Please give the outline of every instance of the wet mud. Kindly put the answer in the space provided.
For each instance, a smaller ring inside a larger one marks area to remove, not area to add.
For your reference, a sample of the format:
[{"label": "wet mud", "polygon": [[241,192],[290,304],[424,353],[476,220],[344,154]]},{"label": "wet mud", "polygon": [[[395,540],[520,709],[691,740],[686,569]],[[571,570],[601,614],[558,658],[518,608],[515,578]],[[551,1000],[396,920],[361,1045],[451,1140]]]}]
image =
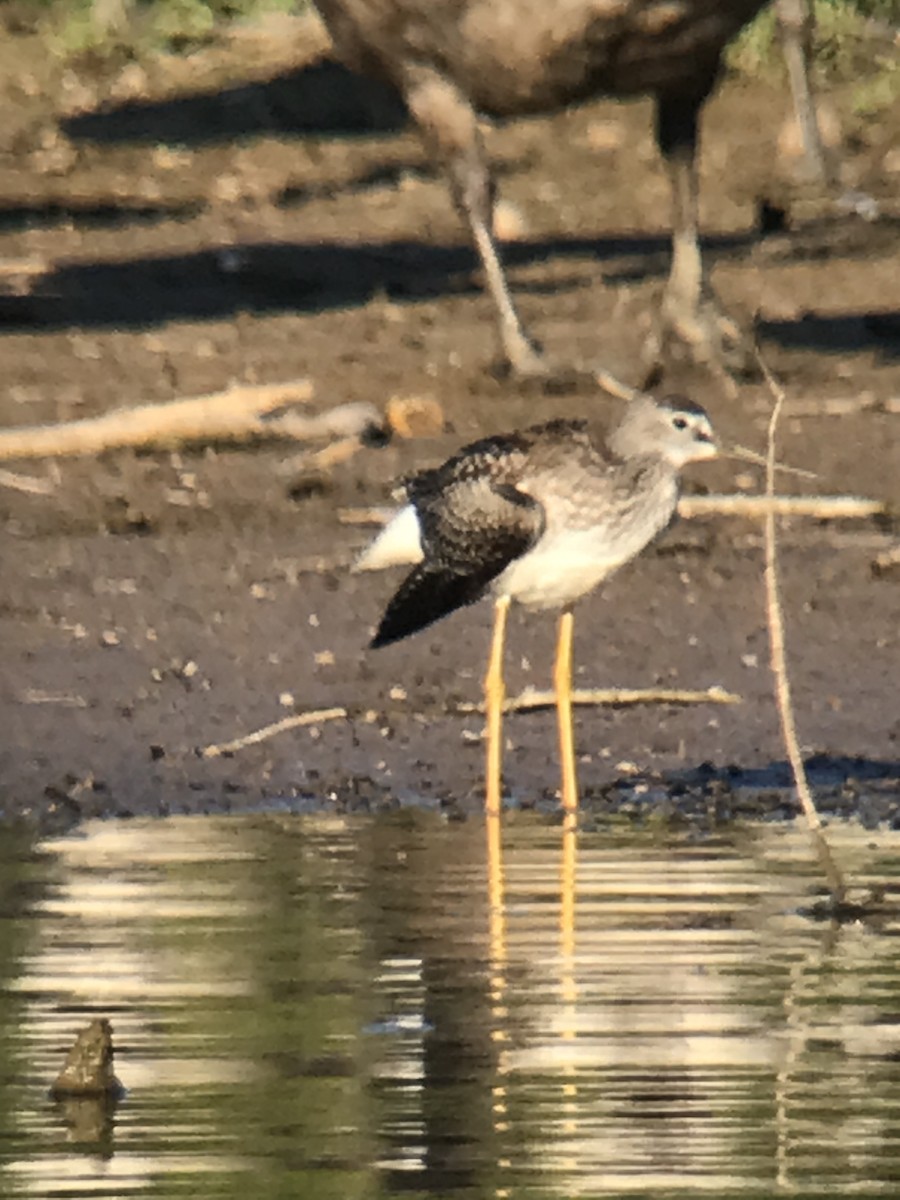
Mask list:
[{"label": "wet mud", "polygon": [[[376,653],[365,648],[398,575],[350,576],[348,565],[374,529],[348,520],[348,511],[389,505],[397,480],[478,436],[553,417],[612,413],[614,401],[587,385],[550,393],[497,378],[491,312],[443,184],[389,97],[354,91],[321,56],[321,38],[304,27],[294,40],[245,42],[143,68],[67,75],[21,38],[3,76],[11,118],[0,149],[2,423],[8,426],[72,419],[123,406],[215,391],[231,383],[311,378],[317,407],[402,396],[435,397],[448,419],[442,434],[369,447],[327,472],[311,471],[291,445],[107,454],[94,459],[4,464],[53,483],[48,495],[0,487],[0,726],[0,807],[4,818],[63,828],[88,816],[287,807],[349,810],[408,804],[477,812],[482,778],[480,718],[456,707],[478,699],[491,618],[486,604],[461,612],[413,639]],[[897,115],[854,116],[851,85],[827,97],[842,119],[848,184],[877,201],[875,221],[790,185],[774,147],[789,98],[777,80],[729,80],[709,107],[704,133],[703,219],[716,288],[733,313],[756,321],[763,350],[789,394],[779,453],[815,480],[783,479],[783,490],[870,496],[886,503],[889,515],[858,522],[790,518],[781,523],[781,567],[798,732],[825,809],[872,823],[897,821],[900,768],[900,581],[882,556],[896,545],[900,484],[900,222]],[[577,686],[727,688],[741,704],[578,709],[577,735],[586,820],[716,820],[793,812],[768,664],[759,523],[718,516],[685,521],[576,610]],[[558,357],[598,361],[631,384],[641,380],[640,350],[667,265],[668,193],[651,144],[648,105],[600,103],[491,131],[503,197],[517,207],[522,231],[508,249],[512,279],[528,325]],[[508,718],[505,782],[510,804],[554,811],[558,781],[554,716],[547,711]],[[724,439],[762,449],[771,400],[762,383],[741,381],[733,395],[707,372],[681,369],[665,381],[705,405]],[[509,691],[549,685],[554,620],[519,614],[510,622]],[[722,460],[689,471],[688,490],[755,492],[763,483],[760,469]],[[302,711],[337,708],[348,715],[280,733],[215,759],[197,753]],[[786,228],[763,235],[758,220],[763,200],[786,206]]]}]

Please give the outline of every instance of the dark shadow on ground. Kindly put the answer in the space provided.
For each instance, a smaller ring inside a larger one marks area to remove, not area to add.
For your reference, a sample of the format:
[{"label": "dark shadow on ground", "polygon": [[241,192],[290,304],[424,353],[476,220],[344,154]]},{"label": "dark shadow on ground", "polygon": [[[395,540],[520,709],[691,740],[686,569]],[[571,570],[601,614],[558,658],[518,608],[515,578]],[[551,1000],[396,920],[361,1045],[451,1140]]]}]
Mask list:
[{"label": "dark shadow on ground", "polygon": [[[0,330],[139,327],[179,319],[219,319],[240,312],[309,312],[364,304],[380,294],[400,303],[480,290],[473,279],[476,257],[468,247],[397,241],[380,243],[354,242],[229,245],[186,255],[166,255],[114,262],[65,264],[44,278],[40,293],[0,298]],[[627,255],[646,256],[664,269],[667,239],[614,237],[515,243],[505,256],[512,269],[566,256],[603,260]],[[543,293],[596,282],[592,277],[528,284],[515,290]],[[723,253],[740,247],[741,239],[722,238],[716,244]]]},{"label": "dark shadow on ground", "polygon": [[820,315],[806,314],[795,321],[761,321],[758,326],[760,337],[776,342],[786,349],[809,349],[821,353],[844,354],[872,350],[885,359],[900,357],[900,312],[872,312]]},{"label": "dark shadow on ground", "polygon": [[203,207],[198,203],[155,204],[149,205],[126,205],[113,201],[61,200],[37,201],[33,204],[0,202],[0,233],[17,232],[28,229],[50,227],[65,223],[84,230],[154,224],[170,220],[186,220],[199,214]]},{"label": "dark shadow on ground", "polygon": [[[477,292],[475,255],[466,245],[437,245],[409,241],[235,244],[184,255],[165,255],[113,262],[64,264],[42,279],[39,291],[23,296],[0,296],[0,333],[77,327],[82,329],[139,328],[181,319],[208,320],[227,318],[239,312],[302,313],[364,305],[378,295],[399,303]],[[603,274],[582,261],[563,277],[557,270],[551,280],[515,281],[515,270],[567,257],[604,262],[635,259],[642,265],[628,267],[630,276],[642,280],[664,277],[668,269],[668,238],[617,235],[605,238],[518,242],[504,250],[512,272],[515,292],[551,295],[619,280],[625,269],[614,266]],[[876,312],[802,316],[797,321],[760,322],[760,337],[785,347],[844,354],[870,349],[886,357],[900,357],[900,313]],[[754,241],[750,234],[712,238],[707,243],[709,260],[746,253]]]},{"label": "dark shadow on ground", "polygon": [[109,145],[122,143],[156,145],[165,144],[194,148],[239,140],[253,135],[353,136],[392,133],[404,128],[409,118],[399,94],[386,85],[356,75],[334,62],[323,61],[266,80],[162,101],[131,101],[63,119],[60,127],[72,141]]}]

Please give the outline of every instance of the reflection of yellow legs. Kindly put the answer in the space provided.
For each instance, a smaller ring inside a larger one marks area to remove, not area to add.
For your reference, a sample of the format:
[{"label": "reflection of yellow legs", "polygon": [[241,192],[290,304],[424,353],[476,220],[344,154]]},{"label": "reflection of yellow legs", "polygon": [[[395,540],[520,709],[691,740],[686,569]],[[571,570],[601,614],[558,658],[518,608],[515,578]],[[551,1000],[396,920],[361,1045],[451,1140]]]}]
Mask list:
[{"label": "reflection of yellow legs", "polygon": [[487,814],[486,823],[489,918],[490,990],[492,1025],[491,1038],[497,1045],[497,1062],[495,1079],[492,1085],[492,1119],[495,1132],[504,1132],[508,1127],[506,1088],[504,1077],[508,1069],[503,1046],[507,1042],[506,974],[507,959],[505,893],[500,814]]},{"label": "reflection of yellow legs", "polygon": [[487,750],[486,773],[486,811],[489,816],[499,814],[501,807],[502,714],[505,697],[503,674],[503,654],[507,615],[510,603],[509,597],[502,596],[496,601],[494,626],[487,672],[484,683],[485,695]]},{"label": "reflection of yellow legs", "polygon": [[578,804],[578,792],[574,748],[572,705],[572,646],[574,617],[571,609],[567,608],[560,615],[554,676],[560,747],[562,783],[561,795],[563,808],[566,813],[574,813]]},{"label": "reflection of yellow legs", "polygon": [[570,1046],[570,1054],[562,1060],[564,1132],[571,1135],[577,1132],[577,1112],[576,1053],[578,988],[577,984],[575,916],[577,864],[577,812],[568,809],[564,812],[562,836],[562,861],[560,885],[560,996],[562,1004],[561,1038]]},{"label": "reflection of yellow legs", "polygon": [[[496,815],[486,817],[489,916],[490,920],[490,949],[492,972],[495,987],[499,984],[505,986],[506,945],[505,892],[500,818]],[[496,991],[493,991],[494,998],[499,999]]]},{"label": "reflection of yellow legs", "polygon": [[[575,917],[577,854],[577,813],[567,811],[563,817],[560,913],[560,948],[564,964],[571,965],[575,952]],[[564,986],[565,999],[574,999],[574,993],[568,995]]]}]

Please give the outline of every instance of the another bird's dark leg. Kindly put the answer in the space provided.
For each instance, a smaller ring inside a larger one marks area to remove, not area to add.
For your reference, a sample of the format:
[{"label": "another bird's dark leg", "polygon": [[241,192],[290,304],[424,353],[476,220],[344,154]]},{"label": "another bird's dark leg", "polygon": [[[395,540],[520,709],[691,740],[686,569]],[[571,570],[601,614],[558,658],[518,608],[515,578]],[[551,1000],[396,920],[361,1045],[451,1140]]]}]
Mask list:
[{"label": "another bird's dark leg", "polygon": [[662,357],[674,338],[683,343],[695,362],[744,369],[750,360],[750,348],[738,325],[721,311],[707,283],[702,261],[699,236],[697,155],[699,114],[715,76],[708,71],[691,92],[662,94],[657,97],[656,124],[657,141],[669,176],[672,196],[672,263],[662,302],[662,329],[650,348],[655,358]]},{"label": "another bird's dark leg", "polygon": [[812,180],[823,186],[831,182],[819,128],[811,80],[814,19],[812,0],[778,0],[775,9],[781,33],[782,46],[790,81],[795,112],[801,135],[807,172]]},{"label": "another bird's dark leg", "polygon": [[578,789],[575,760],[572,707],[572,649],[574,616],[571,608],[565,608],[560,617],[554,673],[554,683],[557,711],[560,748],[562,787],[561,792],[563,809],[567,813],[575,812],[578,805]]},{"label": "another bird's dark leg", "polygon": [[505,693],[503,674],[503,657],[507,616],[510,603],[509,597],[502,596],[495,602],[495,618],[487,671],[484,683],[485,696],[487,752],[486,757],[486,812],[491,817],[499,815],[501,807],[502,731],[502,716]]},{"label": "another bird's dark leg", "polygon": [[496,309],[503,352],[512,370],[522,376],[547,374],[547,365],[539,347],[528,337],[513,303],[492,230],[493,188],[482,137],[475,112],[466,98],[450,80],[427,68],[417,67],[410,70],[403,90],[410,110],[430,148],[447,171],[454,201],[467,222],[485,274],[487,285]]}]

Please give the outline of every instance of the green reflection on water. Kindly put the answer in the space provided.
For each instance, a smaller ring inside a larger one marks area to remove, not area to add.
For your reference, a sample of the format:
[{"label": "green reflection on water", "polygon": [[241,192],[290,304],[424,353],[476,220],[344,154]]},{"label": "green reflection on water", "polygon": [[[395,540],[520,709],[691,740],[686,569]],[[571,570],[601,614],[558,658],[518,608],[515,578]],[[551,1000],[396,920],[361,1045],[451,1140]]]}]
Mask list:
[{"label": "green reflection on water", "polygon": [[[655,831],[573,835],[520,816],[504,824],[502,863],[489,854],[480,822],[449,826],[433,815],[407,814],[374,819],[267,817],[108,822],[36,848],[8,838],[0,848],[0,1195],[288,1197],[489,1196],[632,1196],[894,1194],[900,1169],[900,976],[895,912],[900,837],[831,828],[853,879],[887,886],[889,902],[873,924],[830,929],[798,912],[818,884],[803,834],[784,827],[738,830],[698,845]],[[105,1142],[78,1142],[45,1093],[75,1032],[94,1015],[110,1016],[117,1036],[117,1071],[129,1090]]]}]

